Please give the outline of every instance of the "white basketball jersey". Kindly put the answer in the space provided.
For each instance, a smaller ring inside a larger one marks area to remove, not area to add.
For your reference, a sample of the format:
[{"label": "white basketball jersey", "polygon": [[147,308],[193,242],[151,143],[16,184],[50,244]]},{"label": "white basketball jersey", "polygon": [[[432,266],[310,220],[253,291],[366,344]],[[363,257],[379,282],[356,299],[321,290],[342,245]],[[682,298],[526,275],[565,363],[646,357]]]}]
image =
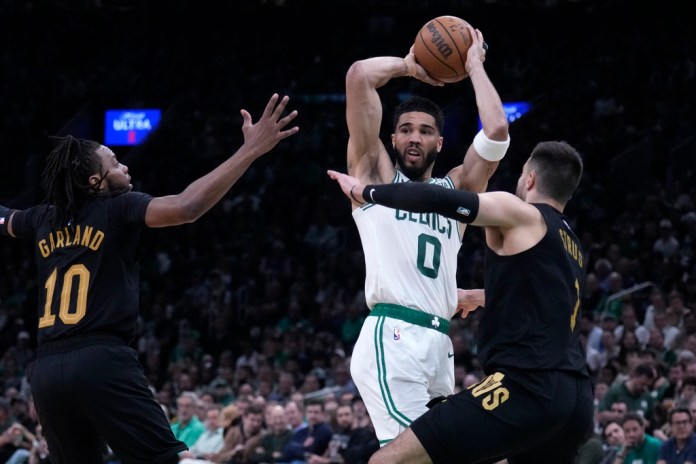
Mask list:
[{"label": "white basketball jersey", "polygon": [[[457,300],[457,255],[462,243],[459,222],[434,213],[413,213],[371,204],[353,210],[353,214],[361,239],[365,258],[366,270],[365,293],[367,305],[371,309],[378,303],[396,304],[435,315],[449,320],[456,312]],[[454,189],[451,178],[431,178],[430,183]],[[402,172],[397,171],[393,183],[410,181]]]}]

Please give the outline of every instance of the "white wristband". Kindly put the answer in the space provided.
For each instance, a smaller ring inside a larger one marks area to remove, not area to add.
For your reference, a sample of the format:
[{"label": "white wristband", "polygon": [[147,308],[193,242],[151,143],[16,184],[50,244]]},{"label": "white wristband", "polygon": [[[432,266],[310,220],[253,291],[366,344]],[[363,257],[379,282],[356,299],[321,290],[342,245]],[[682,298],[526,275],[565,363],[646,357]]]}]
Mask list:
[{"label": "white wristband", "polygon": [[496,162],[501,160],[505,155],[510,143],[510,139],[509,134],[506,141],[495,141],[488,138],[482,129],[474,136],[473,144],[475,149],[479,155],[487,161]]}]

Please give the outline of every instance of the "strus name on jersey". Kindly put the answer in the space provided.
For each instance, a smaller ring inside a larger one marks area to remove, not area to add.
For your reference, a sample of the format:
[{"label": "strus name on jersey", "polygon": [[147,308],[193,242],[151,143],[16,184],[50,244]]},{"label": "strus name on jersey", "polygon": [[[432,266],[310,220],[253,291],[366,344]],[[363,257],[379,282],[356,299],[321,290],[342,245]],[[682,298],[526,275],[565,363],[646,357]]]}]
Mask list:
[{"label": "strus name on jersey", "polygon": [[574,241],[570,234],[568,234],[564,229],[559,229],[559,233],[562,240],[565,248],[567,252],[578,264],[582,269],[583,265],[583,256],[580,245]]},{"label": "strus name on jersey", "polygon": [[416,213],[395,209],[395,217],[397,221],[408,221],[427,225],[434,231],[447,235],[447,239],[451,237],[453,230],[453,220],[450,219],[435,213]]},{"label": "strus name on jersey", "polygon": [[41,253],[42,257],[46,258],[58,248],[76,245],[86,247],[94,251],[98,250],[103,241],[105,235],[102,231],[86,225],[77,225],[73,228],[66,227],[61,230],[51,231],[46,238],[39,240],[37,245]]}]

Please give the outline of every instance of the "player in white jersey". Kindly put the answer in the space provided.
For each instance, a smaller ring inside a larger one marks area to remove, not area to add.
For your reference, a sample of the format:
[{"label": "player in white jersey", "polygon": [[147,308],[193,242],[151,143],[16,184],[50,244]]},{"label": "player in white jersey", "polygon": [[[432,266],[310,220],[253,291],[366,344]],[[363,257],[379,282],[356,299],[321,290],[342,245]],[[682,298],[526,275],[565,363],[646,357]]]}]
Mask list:
[{"label": "player in white jersey", "polygon": [[[366,262],[365,295],[370,312],[352,353],[351,374],[366,405],[381,445],[390,441],[427,410],[427,403],[434,398],[451,394],[454,389],[454,363],[448,323],[457,310],[457,257],[465,225],[435,214],[412,214],[375,205],[359,206],[353,203],[353,216],[359,230]],[[476,135],[462,162],[442,179],[432,179],[433,164],[443,144],[444,113],[433,101],[419,97],[413,97],[401,103],[394,111],[394,132],[391,137],[396,159],[395,166],[379,136],[382,116],[382,106],[377,89],[393,78],[409,76],[432,85],[444,85],[429,76],[415,60],[412,49],[406,57],[376,57],[354,62],[346,76],[346,113],[349,136],[347,157],[349,174],[368,184],[415,181],[436,183],[451,188],[483,192],[509,145],[508,124],[500,98],[483,67],[486,52],[481,32],[469,27],[473,42],[467,53],[466,69],[473,87],[483,129]]]}]

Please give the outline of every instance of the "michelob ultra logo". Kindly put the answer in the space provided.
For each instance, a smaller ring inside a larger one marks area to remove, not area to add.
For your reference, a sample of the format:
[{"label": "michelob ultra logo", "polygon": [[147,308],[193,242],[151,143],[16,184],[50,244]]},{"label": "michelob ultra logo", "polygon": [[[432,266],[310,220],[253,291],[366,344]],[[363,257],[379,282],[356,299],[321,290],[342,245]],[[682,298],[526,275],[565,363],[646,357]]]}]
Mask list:
[{"label": "michelob ultra logo", "polygon": [[106,111],[105,120],[105,145],[136,145],[142,143],[152,131],[156,129],[159,124],[161,117],[161,111],[158,109],[115,109]]}]

